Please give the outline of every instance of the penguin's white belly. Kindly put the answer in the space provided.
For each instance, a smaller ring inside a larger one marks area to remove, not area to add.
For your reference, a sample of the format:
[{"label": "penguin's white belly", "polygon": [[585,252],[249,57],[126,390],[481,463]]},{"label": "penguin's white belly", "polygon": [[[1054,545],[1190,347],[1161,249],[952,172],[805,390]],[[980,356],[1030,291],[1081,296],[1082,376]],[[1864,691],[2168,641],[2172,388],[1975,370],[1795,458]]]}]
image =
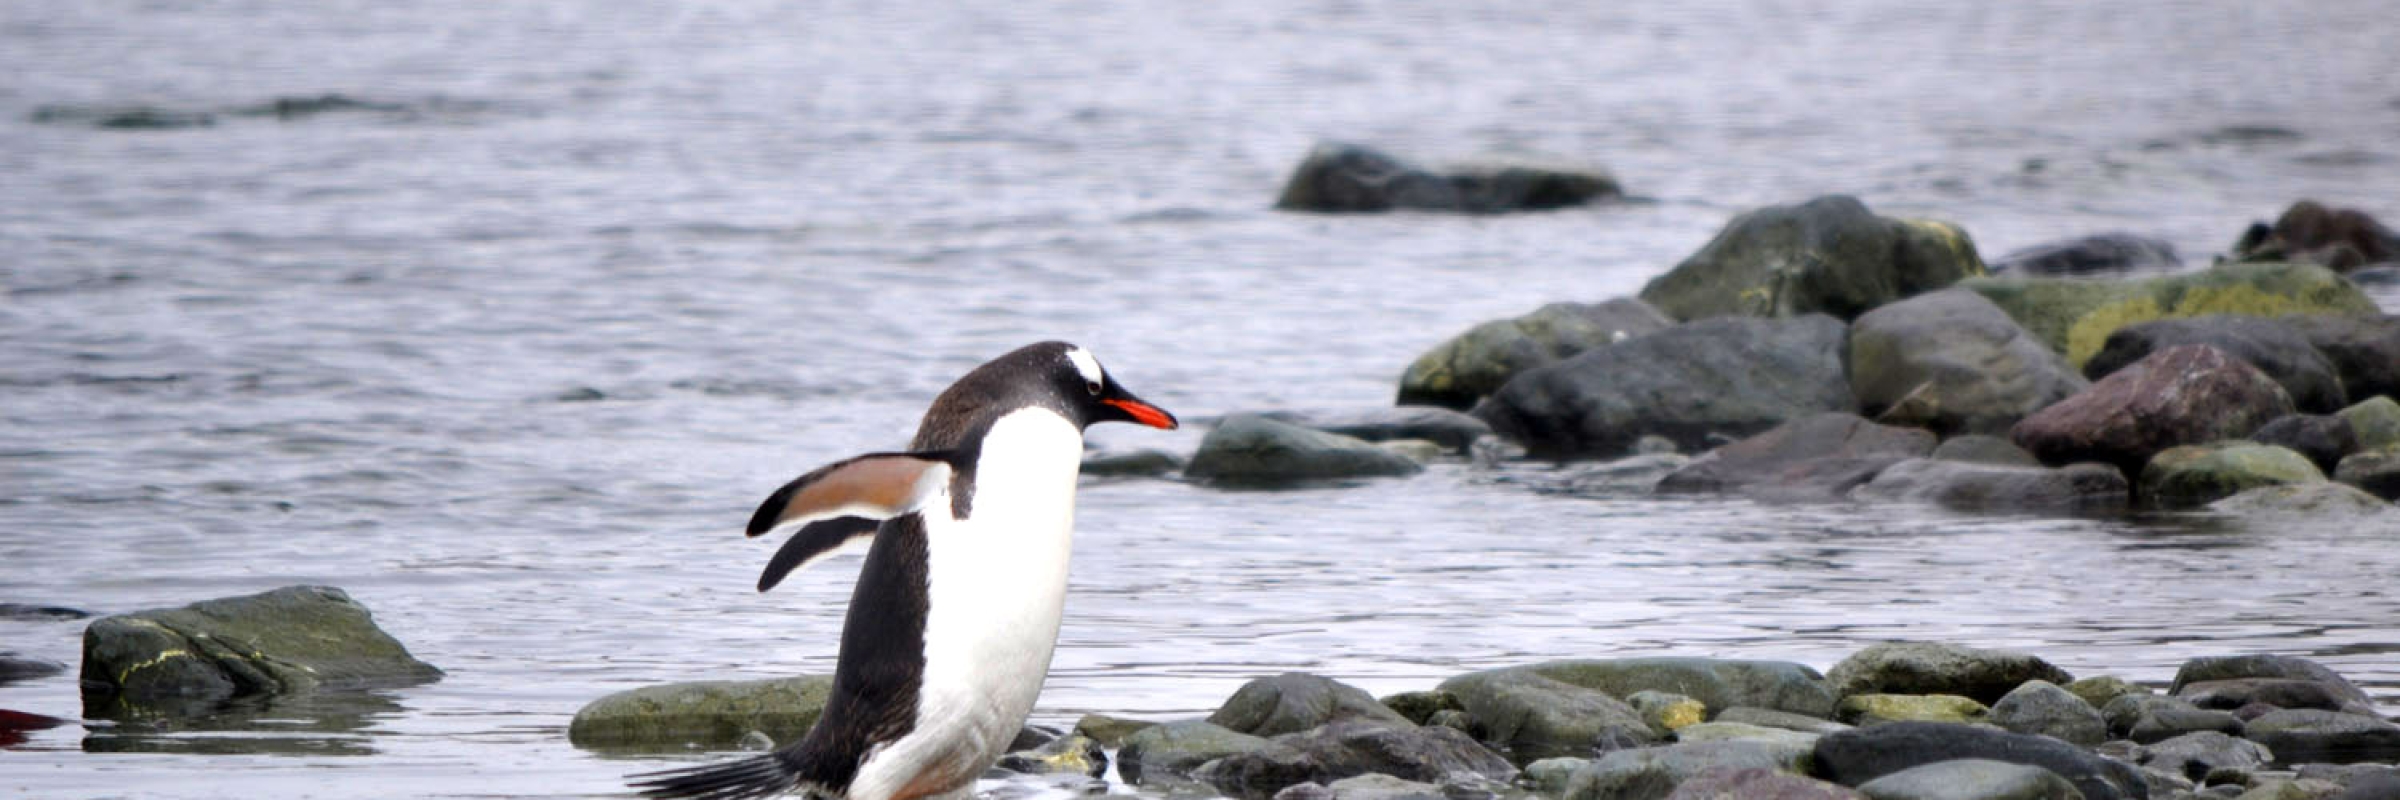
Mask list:
[{"label": "penguin's white belly", "polygon": [[984,442],[976,468],[974,493],[968,519],[951,519],[948,506],[927,510],[928,590],[924,668],[914,731],[868,758],[850,792],[851,800],[874,800],[928,790],[944,792],[967,786],[1005,750],[1031,712],[1048,670],[1062,615],[1071,549],[1075,488],[1083,448],[1079,428],[1054,412],[1036,408],[1015,412],[996,422]]}]

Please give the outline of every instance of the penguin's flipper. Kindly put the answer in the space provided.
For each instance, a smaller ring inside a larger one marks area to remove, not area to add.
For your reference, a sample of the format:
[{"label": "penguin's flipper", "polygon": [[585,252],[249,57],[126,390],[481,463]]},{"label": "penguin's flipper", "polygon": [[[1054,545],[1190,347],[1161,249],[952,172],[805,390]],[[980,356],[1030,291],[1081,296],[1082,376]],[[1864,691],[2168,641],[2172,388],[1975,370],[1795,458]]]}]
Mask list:
[{"label": "penguin's flipper", "polygon": [[759,591],[767,591],[789,573],[836,553],[844,546],[871,538],[882,520],[916,510],[942,493],[952,476],[951,453],[943,452],[866,454],[822,467],[788,482],[762,502],[748,523],[747,535],[754,537],[795,527],[799,529],[776,553],[759,579]]}]

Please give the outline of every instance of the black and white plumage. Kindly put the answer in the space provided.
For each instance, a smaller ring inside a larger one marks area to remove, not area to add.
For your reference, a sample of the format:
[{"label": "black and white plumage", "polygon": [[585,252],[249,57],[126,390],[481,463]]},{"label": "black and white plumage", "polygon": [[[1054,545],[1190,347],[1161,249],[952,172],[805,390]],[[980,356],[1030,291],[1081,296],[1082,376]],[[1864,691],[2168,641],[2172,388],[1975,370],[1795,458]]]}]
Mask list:
[{"label": "black and white plumage", "polygon": [[802,740],[764,755],[718,764],[635,776],[633,786],[651,798],[765,798],[796,790],[816,797],[843,800],[913,800],[964,795],[1010,743],[1029,714],[1048,669],[1063,609],[1083,428],[1112,420],[1174,429],[1175,417],[1125,391],[1086,350],[1061,342],[1043,342],[1008,353],[969,372],[941,394],[925,414],[909,452],[868,454],[813,470],[772,493],[749,522],[750,536],[797,528],[761,573],[760,590],[852,543],[871,542],[845,621],[832,693],[820,721]]}]

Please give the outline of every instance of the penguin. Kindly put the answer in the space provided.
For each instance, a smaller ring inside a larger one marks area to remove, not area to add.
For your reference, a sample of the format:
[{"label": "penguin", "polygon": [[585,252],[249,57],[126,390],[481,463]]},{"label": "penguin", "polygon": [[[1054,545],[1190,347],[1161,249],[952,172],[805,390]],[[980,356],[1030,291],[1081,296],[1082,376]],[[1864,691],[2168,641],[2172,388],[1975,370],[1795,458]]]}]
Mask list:
[{"label": "penguin", "polygon": [[770,753],[728,762],[632,776],[631,786],[649,798],[766,798],[797,790],[820,800],[948,800],[968,795],[978,777],[1003,754],[1028,717],[1047,673],[1063,611],[1083,429],[1099,422],[1127,422],[1168,430],[1179,426],[1174,415],[1127,392],[1086,349],[1053,340],[1023,347],[971,370],[939,395],[923,417],[908,451],[860,455],[810,471],[777,489],[759,506],[746,527],[749,536],[794,531],[764,568],[756,588],[766,592],[791,573],[857,544],[868,548],[843,626],[833,685],[821,718],[804,738]]}]

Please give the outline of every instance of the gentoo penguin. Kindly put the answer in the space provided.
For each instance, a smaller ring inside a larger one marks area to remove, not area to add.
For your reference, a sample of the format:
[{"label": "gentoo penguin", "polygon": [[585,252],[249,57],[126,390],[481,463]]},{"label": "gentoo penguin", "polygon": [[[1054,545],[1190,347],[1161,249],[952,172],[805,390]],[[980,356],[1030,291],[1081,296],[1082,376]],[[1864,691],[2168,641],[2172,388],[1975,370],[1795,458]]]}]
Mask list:
[{"label": "gentoo penguin", "polygon": [[832,690],[822,716],[804,739],[760,757],[636,776],[632,786],[652,798],[765,798],[796,790],[827,800],[910,800],[964,796],[1019,732],[1046,677],[1063,610],[1083,428],[1116,420],[1172,430],[1176,417],[1128,392],[1086,351],[1069,343],[1045,342],[1015,350],[971,371],[939,395],[923,418],[909,452],[860,455],[806,473],[769,495],[748,523],[749,536],[797,528],[768,563],[757,585],[761,592],[849,543],[872,540],[846,616]]}]

